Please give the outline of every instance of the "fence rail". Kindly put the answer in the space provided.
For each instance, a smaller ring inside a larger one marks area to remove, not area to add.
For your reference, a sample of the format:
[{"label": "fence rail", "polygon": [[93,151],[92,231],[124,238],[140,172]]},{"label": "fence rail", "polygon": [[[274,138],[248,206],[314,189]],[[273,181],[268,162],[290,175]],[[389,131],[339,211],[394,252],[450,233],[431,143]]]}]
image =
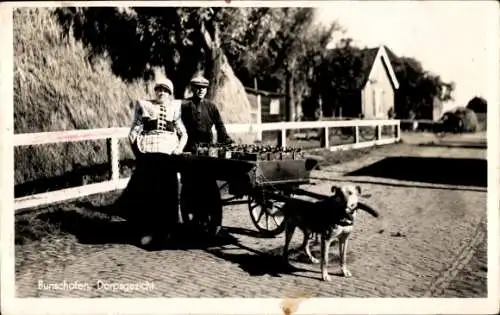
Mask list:
[{"label": "fence rail", "polygon": [[[287,147],[287,131],[301,129],[323,129],[322,146],[333,151],[354,149],[393,143],[400,140],[401,129],[399,120],[345,120],[343,121],[324,121],[288,122],[253,124],[227,124],[226,128],[229,134],[246,133],[255,133],[259,135],[258,139],[262,139],[262,131],[279,131],[278,145]],[[19,134],[14,134],[14,146],[27,146],[69,142],[107,139],[108,159],[110,164],[111,172],[110,180],[92,184],[22,197],[15,199],[14,206],[15,211],[86,196],[121,189],[127,186],[129,178],[119,178],[119,140],[128,137],[129,128],[124,127],[120,128],[110,128],[33,133]],[[345,128],[348,127],[354,128],[354,143],[330,146],[329,141],[329,130],[335,128]],[[374,140],[360,142],[359,127],[376,127],[377,132]],[[382,126],[394,126],[394,133],[390,138],[382,139]]]}]

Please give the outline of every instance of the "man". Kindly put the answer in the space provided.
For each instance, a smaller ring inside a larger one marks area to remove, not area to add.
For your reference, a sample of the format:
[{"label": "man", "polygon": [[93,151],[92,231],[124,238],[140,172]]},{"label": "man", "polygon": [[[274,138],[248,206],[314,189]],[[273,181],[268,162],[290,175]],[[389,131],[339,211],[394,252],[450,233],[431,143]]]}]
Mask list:
[{"label": "man", "polygon": [[[193,96],[185,100],[182,105],[182,121],[184,122],[188,136],[188,140],[184,150],[195,154],[197,145],[204,144],[213,143],[212,127],[215,126],[217,134],[217,142],[222,143],[231,143],[233,141],[227,133],[219,111],[214,103],[205,99],[209,82],[204,76],[196,76],[191,81],[191,86],[193,90]],[[222,206],[219,188],[215,179],[196,171],[191,170],[182,173],[181,209],[184,221],[197,221],[199,223],[208,225],[209,232],[217,234],[220,229],[222,218]],[[193,219],[189,219],[189,215],[193,215]]]},{"label": "man", "polygon": [[196,76],[191,81],[191,86],[193,90],[193,96],[185,100],[182,105],[182,120],[186,127],[188,135],[188,141],[184,150],[194,152],[197,144],[204,143],[212,143],[213,139],[212,131],[212,127],[215,126],[217,133],[217,142],[222,143],[229,143],[233,141],[228,135],[218,109],[214,103],[208,100],[204,99],[206,95],[209,81],[202,76]]},{"label": "man", "polygon": [[142,236],[141,245],[149,245],[154,235],[163,234],[163,230],[167,227],[170,231],[178,221],[178,185],[177,170],[171,160],[166,159],[167,155],[181,154],[187,142],[187,134],[186,129],[181,119],[181,111],[180,104],[173,103],[173,84],[168,78],[157,80],[154,87],[155,99],[149,100],[138,100],[135,105],[135,110],[133,122],[129,135],[129,139],[136,158],[136,169],[127,188],[130,194],[126,205],[130,210],[130,218],[133,224],[138,225]]}]

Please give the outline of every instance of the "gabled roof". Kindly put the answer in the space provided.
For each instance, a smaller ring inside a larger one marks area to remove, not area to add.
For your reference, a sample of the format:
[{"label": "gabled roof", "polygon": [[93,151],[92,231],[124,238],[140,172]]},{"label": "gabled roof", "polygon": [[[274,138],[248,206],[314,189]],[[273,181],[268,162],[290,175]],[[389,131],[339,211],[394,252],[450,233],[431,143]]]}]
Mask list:
[{"label": "gabled roof", "polygon": [[388,46],[383,45],[382,47],[384,48],[386,52],[388,57],[391,62],[392,63],[398,60],[399,58],[394,52],[387,47]]},{"label": "gabled roof", "polygon": [[[367,83],[368,79],[373,71],[373,67],[375,62],[377,58],[382,58],[394,89],[399,89],[399,83],[393,69],[392,62],[394,59],[391,60],[385,46],[383,45],[377,48],[366,49],[363,53],[364,54],[363,58],[364,70],[362,75],[364,76],[359,88],[363,89]],[[397,59],[396,55],[391,51],[392,57]],[[370,69],[367,72],[366,69]]]},{"label": "gabled roof", "polygon": [[379,48],[370,48],[362,51],[362,63],[363,61],[361,73],[359,74],[360,78],[359,83],[356,87],[358,89],[363,89],[367,82],[376,58],[379,51]]}]

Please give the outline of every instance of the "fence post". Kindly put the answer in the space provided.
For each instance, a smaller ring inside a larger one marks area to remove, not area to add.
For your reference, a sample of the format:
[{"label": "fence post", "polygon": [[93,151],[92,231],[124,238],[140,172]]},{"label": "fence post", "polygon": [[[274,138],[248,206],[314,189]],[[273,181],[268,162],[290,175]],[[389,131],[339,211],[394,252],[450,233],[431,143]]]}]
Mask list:
[{"label": "fence post", "polygon": [[330,128],[326,127],[324,129],[324,147],[328,149],[330,147],[329,142],[329,129]]},{"label": "fence post", "polygon": [[118,180],[120,175],[119,168],[119,143],[118,138],[114,137],[106,139],[107,145],[108,160],[110,165],[111,171],[111,180]]},{"label": "fence post", "polygon": [[395,137],[397,142],[398,140],[399,142],[401,135],[401,126],[400,121],[398,121],[395,126],[396,128],[395,127],[396,133]]},{"label": "fence post", "polygon": [[381,140],[382,138],[382,126],[384,125],[380,124],[377,124],[377,140]]},{"label": "fence post", "polygon": [[353,127],[355,128],[354,139],[354,143],[358,143],[360,142],[359,139],[360,138],[359,131],[359,127],[360,126],[356,125]]},{"label": "fence post", "polygon": [[[262,123],[262,111],[261,107],[262,105],[261,96],[258,92],[257,95],[257,124],[260,126]],[[258,141],[262,141],[262,131],[259,127],[259,129],[257,132],[257,139]]]},{"label": "fence post", "polygon": [[281,134],[279,139],[278,140],[278,146],[285,147],[286,147],[287,143],[286,145],[287,132],[286,134],[287,129],[286,128],[282,128],[281,130]]}]

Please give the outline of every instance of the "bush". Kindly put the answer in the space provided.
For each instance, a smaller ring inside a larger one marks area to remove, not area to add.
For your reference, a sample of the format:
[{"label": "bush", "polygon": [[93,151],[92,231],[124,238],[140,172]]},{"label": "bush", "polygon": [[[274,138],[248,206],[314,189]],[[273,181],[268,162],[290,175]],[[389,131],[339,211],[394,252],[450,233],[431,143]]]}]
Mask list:
[{"label": "bush", "polygon": [[487,113],[487,102],[484,98],[476,96],[469,101],[466,107],[469,109],[473,110],[476,113]]},{"label": "bush", "polygon": [[477,116],[473,110],[463,107],[459,107],[455,109],[444,113],[441,119],[442,124],[442,128],[449,132],[476,132],[478,129],[478,120]]}]

